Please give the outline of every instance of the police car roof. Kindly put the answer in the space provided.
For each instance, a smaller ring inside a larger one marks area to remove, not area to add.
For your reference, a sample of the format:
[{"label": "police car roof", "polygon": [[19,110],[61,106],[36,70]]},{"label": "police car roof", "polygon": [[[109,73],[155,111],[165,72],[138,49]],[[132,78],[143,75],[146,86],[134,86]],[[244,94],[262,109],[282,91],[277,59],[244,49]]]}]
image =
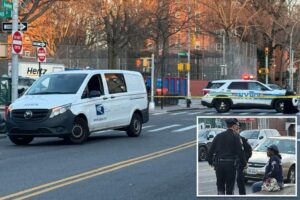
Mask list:
[{"label": "police car roof", "polygon": [[239,81],[248,82],[257,82],[257,80],[251,80],[237,79],[232,79],[228,80],[217,80],[211,81],[212,83],[227,82],[241,82]]},{"label": "police car roof", "polygon": [[92,70],[72,70],[66,71],[54,72],[50,74],[87,74],[104,73],[118,73],[135,74],[140,74],[140,73],[136,71],[122,70],[109,70],[105,69],[105,70],[94,69]]}]

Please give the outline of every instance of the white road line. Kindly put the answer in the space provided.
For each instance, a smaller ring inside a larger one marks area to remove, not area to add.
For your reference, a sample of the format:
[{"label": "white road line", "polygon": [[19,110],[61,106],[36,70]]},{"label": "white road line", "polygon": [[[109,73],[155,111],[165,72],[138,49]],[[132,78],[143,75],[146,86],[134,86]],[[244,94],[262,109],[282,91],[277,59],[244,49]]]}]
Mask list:
[{"label": "white road line", "polygon": [[282,115],[282,113],[276,113],[273,115]]},{"label": "white road line", "polygon": [[156,125],[150,125],[146,126],[144,126],[141,128],[146,129],[154,126]]},{"label": "white road line", "polygon": [[182,114],[186,114],[188,112],[184,111],[186,112],[180,112],[169,114],[173,116]]},{"label": "white road line", "polygon": [[174,124],[172,125],[163,127],[156,129],[150,130],[147,132],[155,132],[168,129],[175,127],[180,126],[180,124]]},{"label": "white road line", "polygon": [[266,114],[267,113],[256,113],[256,115],[262,116]]},{"label": "white road line", "polygon": [[191,113],[187,114],[189,115],[193,115],[203,113],[201,112],[193,112]]},{"label": "white road line", "polygon": [[162,115],[167,113],[165,112],[158,112],[160,113],[156,113],[150,114],[155,116],[158,115]]},{"label": "white road line", "polygon": [[205,114],[211,115],[214,114],[218,114],[215,112],[208,112],[206,113],[202,113]]},{"label": "white road line", "polygon": [[246,115],[250,114],[246,112],[244,113],[239,113],[239,115]]},{"label": "white road line", "polygon": [[173,132],[181,132],[185,131],[196,128],[196,125],[192,125],[190,126],[189,126],[179,129],[172,131]]}]

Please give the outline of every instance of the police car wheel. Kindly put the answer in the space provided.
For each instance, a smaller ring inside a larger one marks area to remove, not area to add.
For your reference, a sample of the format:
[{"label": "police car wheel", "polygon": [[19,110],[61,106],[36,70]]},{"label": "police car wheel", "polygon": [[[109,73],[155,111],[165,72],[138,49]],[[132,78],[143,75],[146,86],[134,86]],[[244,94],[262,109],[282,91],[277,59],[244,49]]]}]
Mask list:
[{"label": "police car wheel", "polygon": [[19,136],[9,136],[9,138],[14,144],[19,145],[26,145],[33,141],[34,137],[26,136],[23,137]]},{"label": "police car wheel", "polygon": [[295,172],[295,168],[293,165],[289,170],[287,179],[288,183],[291,183],[295,184],[295,178],[296,176]]},{"label": "police car wheel", "polygon": [[89,135],[89,133],[87,123],[84,119],[80,118],[75,118],[72,129],[70,134],[64,138],[66,142],[70,143],[71,144],[81,144],[86,141],[86,140]]},{"label": "police car wheel", "polygon": [[126,131],[128,136],[131,137],[138,137],[140,135],[142,128],[142,120],[141,116],[137,113],[134,113],[131,120],[130,124],[127,129]]},{"label": "police car wheel", "polygon": [[284,111],[285,101],[281,99],[280,99],[276,101],[274,105],[274,107],[277,112],[283,112]]},{"label": "police car wheel", "polygon": [[218,99],[216,100],[215,101],[214,106],[217,111],[217,112],[222,113],[228,112],[230,109],[230,104],[229,100],[225,99]]},{"label": "police car wheel", "polygon": [[205,161],[207,156],[207,152],[206,148],[202,146],[203,147],[199,147],[198,152],[198,161]]}]

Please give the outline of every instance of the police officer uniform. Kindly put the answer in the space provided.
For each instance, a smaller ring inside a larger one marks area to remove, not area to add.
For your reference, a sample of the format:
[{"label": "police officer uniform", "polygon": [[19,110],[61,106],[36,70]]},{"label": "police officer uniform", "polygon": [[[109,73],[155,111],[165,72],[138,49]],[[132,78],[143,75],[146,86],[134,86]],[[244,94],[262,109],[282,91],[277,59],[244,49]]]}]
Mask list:
[{"label": "police officer uniform", "polygon": [[225,195],[225,193],[228,195],[233,195],[234,186],[236,174],[236,167],[238,159],[241,167],[245,167],[246,164],[245,157],[240,140],[239,136],[230,128],[234,125],[238,125],[238,119],[226,119],[225,121],[229,129],[217,135],[214,139],[210,148],[207,159],[209,164],[215,167],[217,182],[218,195]]},{"label": "police officer uniform", "polygon": [[[244,172],[243,174],[244,169],[245,168],[240,165],[238,166],[237,167],[237,184],[239,189],[239,193],[240,195],[244,195],[246,194],[245,183]],[[241,136],[240,135],[240,139],[242,144],[242,149],[243,149],[246,161],[247,163],[252,154],[252,149],[251,145],[247,142],[247,139]]]}]

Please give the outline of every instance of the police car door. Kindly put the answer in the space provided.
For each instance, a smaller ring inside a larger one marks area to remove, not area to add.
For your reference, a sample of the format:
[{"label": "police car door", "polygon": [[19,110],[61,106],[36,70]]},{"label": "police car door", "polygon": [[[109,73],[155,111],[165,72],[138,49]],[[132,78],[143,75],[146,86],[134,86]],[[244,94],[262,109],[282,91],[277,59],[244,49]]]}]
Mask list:
[{"label": "police car door", "polygon": [[266,87],[260,83],[258,82],[250,82],[248,83],[249,91],[249,95],[251,98],[249,102],[250,104],[251,102],[257,105],[271,105],[272,98],[267,98],[267,96],[269,96],[271,91]]},{"label": "police car door", "polygon": [[234,106],[235,105],[245,104],[245,99],[247,95],[247,82],[241,81],[235,81],[231,83],[230,84],[228,87],[228,92],[231,94],[232,98],[231,97]]},{"label": "police car door", "polygon": [[102,81],[100,74],[96,74],[91,77],[86,86],[81,98],[82,100],[83,107],[82,109],[87,113],[87,117],[90,130],[91,131],[107,128],[108,126],[108,108],[107,110],[108,102],[108,96],[107,98],[104,92]]}]

